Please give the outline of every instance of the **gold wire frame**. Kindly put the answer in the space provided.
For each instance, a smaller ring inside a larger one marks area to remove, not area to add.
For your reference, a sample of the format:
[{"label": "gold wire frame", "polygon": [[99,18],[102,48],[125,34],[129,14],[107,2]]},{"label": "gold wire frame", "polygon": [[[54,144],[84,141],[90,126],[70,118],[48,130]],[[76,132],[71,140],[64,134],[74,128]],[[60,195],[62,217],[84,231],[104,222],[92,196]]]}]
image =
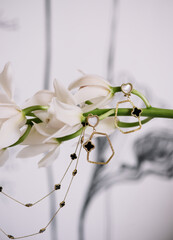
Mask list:
[{"label": "gold wire frame", "polygon": [[[133,85],[130,83],[126,83],[125,85],[125,83],[121,85],[121,90],[124,94],[126,96],[130,96],[133,89]],[[124,87],[127,86],[128,86],[129,84],[130,88],[129,92],[124,91]]]},{"label": "gold wire frame", "polygon": [[137,118],[138,119],[139,123],[139,127],[135,129],[127,131],[123,131],[118,125],[118,121],[119,121],[117,116],[118,110],[118,108],[120,104],[129,102],[133,107],[133,109],[131,113],[131,115],[135,117],[133,114],[132,113],[135,107],[135,106],[131,100],[129,99],[125,100],[124,100],[117,103],[115,111],[115,125],[120,131],[121,132],[124,134],[126,134],[130,133],[135,132],[141,129],[142,127],[140,116],[135,118]]},{"label": "gold wire frame", "polygon": [[[105,133],[98,132],[94,131],[91,135],[88,141],[91,141],[94,135],[96,134],[104,136],[107,138],[109,144],[112,151],[112,153],[108,160],[105,162],[95,162],[90,160],[90,156],[88,155],[90,155],[90,151],[89,151],[84,147],[87,152],[87,160],[90,164],[91,163],[99,165],[105,165],[110,162],[110,161],[114,155],[115,153],[111,142],[108,135]],[[95,149],[95,146],[94,147]]]},{"label": "gold wire frame", "polygon": [[[96,115],[90,114],[87,116],[87,120],[88,126],[93,127],[94,130],[96,126],[97,126],[99,122],[99,117]],[[90,123],[89,119],[93,119],[91,118],[96,118],[96,120],[97,120],[95,124]]]}]

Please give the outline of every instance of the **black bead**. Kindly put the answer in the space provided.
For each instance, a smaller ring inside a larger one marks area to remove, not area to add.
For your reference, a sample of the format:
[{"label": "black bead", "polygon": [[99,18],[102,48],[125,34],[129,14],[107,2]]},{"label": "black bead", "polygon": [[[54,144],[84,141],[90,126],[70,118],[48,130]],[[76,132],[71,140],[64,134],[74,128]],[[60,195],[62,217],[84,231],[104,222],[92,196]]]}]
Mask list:
[{"label": "black bead", "polygon": [[60,204],[60,208],[64,207],[65,205],[65,201],[62,201]]},{"label": "black bead", "polygon": [[57,184],[54,186],[54,190],[59,190],[61,188],[61,184]]},{"label": "black bead", "polygon": [[70,156],[72,160],[77,159],[77,157],[76,153],[71,154]]},{"label": "black bead", "polygon": [[143,110],[136,108],[138,107],[134,107],[132,111],[132,115],[136,117],[139,117],[142,111]]},{"label": "black bead", "polygon": [[85,127],[86,123],[84,122],[80,123],[84,126],[82,127]]},{"label": "black bead", "polygon": [[77,169],[75,169],[72,173],[72,174],[74,177],[77,173]]},{"label": "black bead", "polygon": [[90,140],[88,141],[85,143],[84,143],[83,147],[84,145],[85,150],[87,150],[89,152],[93,149],[95,148],[95,144],[94,146]]},{"label": "black bead", "polygon": [[3,188],[4,187],[0,186],[0,192],[2,192]]},{"label": "black bead", "polygon": [[40,229],[39,233],[42,233],[46,231],[46,228],[41,228],[43,229]]},{"label": "black bead", "polygon": [[24,205],[27,207],[32,207],[34,205],[31,203],[29,203]]},{"label": "black bead", "polygon": [[14,236],[10,235],[8,235],[8,238],[13,239],[14,239]]}]

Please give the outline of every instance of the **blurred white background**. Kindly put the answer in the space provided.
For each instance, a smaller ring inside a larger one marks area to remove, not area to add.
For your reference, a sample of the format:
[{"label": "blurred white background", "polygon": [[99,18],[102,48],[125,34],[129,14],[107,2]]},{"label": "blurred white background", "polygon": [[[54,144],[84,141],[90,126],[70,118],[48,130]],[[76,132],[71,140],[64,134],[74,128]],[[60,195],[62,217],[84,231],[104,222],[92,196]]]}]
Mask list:
[{"label": "blurred white background", "polygon": [[[107,78],[108,74],[107,64],[109,55],[110,43],[110,36],[113,40],[113,85],[119,85],[123,82],[119,76],[126,73],[135,84],[139,91],[144,92],[153,106],[173,108],[172,84],[173,74],[173,0],[116,0],[90,0],[86,1],[76,0],[71,1],[45,0],[0,0],[0,70],[9,61],[13,64],[16,101],[21,104],[39,90],[44,88],[46,56],[46,6],[51,2],[50,18],[51,22],[50,51],[50,75],[48,80],[51,89],[54,78],[60,79],[66,87],[72,81],[80,76],[79,69],[87,73],[94,73]],[[44,234],[30,238],[37,240],[66,240],[70,239],[91,240],[173,240],[173,180],[165,177],[155,176],[147,176],[139,181],[126,181],[121,184],[114,184],[106,190],[102,189],[92,200],[87,210],[84,227],[84,239],[79,238],[79,224],[81,211],[95,166],[87,163],[84,151],[80,161],[78,174],[73,184],[65,206],[57,217],[54,224],[54,229],[50,226]],[[68,163],[70,153],[74,151],[74,141],[67,143],[61,147],[61,154],[50,170],[38,169],[37,164],[39,158],[26,160],[15,158],[16,149],[11,150],[11,158],[0,170],[0,185],[7,189],[10,194],[24,202],[31,202],[44,195],[49,188],[47,179],[51,173],[53,184],[58,181]],[[49,198],[35,208],[27,209],[23,208],[1,196],[0,201],[0,226],[11,235],[18,236],[36,232],[49,221],[51,208]],[[125,136],[117,133],[117,137],[113,143],[116,155],[104,173],[109,174],[124,162],[133,166],[136,160],[132,147],[134,141],[154,129],[155,133],[162,128],[167,128],[172,133],[172,120],[156,119],[144,126],[142,130],[133,135]],[[58,207],[61,196],[57,195],[51,202]],[[115,22],[113,35],[111,26],[112,18]],[[0,239],[5,240],[5,236],[0,233]]]}]

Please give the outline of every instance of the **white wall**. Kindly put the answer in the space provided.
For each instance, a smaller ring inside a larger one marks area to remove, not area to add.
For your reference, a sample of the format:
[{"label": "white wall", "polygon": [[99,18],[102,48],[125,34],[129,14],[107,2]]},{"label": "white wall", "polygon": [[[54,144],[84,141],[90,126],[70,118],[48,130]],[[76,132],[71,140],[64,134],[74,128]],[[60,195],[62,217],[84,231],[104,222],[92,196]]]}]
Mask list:
[{"label": "white wall", "polygon": [[[159,106],[173,108],[172,84],[173,74],[172,64],[173,60],[173,14],[173,1],[169,0],[130,0],[119,0],[117,6],[117,17],[115,37],[115,68],[114,73],[117,83],[121,85],[121,80],[117,78],[121,72],[128,72],[135,77],[136,84],[140,91],[148,92],[148,98],[154,106]],[[137,182],[128,182],[114,186],[107,191],[103,191],[94,198],[87,212],[85,230],[85,240],[93,239],[106,240],[169,240],[173,239],[172,225],[173,221],[173,181],[151,176]],[[80,75],[76,69],[80,69],[87,73],[95,73],[106,77],[109,38],[112,13],[112,0],[90,0],[86,1],[76,0],[71,1],[67,0],[62,1],[52,0],[52,54],[51,79],[59,78],[65,86]],[[7,61],[11,61],[15,70],[16,100],[21,103],[43,87],[45,55],[45,19],[44,1],[10,0],[0,0],[0,70]],[[27,202],[38,198],[48,191],[46,175],[46,170],[37,168],[37,162],[39,158],[26,160],[20,160],[12,156],[8,163],[0,169],[0,181],[13,196]],[[77,239],[79,215],[94,166],[87,164],[83,153],[80,161],[79,172],[71,189],[67,205],[57,217],[58,240]],[[10,234],[19,235],[35,232],[49,221],[49,204],[48,200],[31,210],[25,209],[2,197],[0,201],[1,207],[0,226]],[[128,157],[129,163],[133,165],[135,161],[131,147],[134,140],[152,130],[161,128],[160,126],[172,129],[172,121],[156,119],[146,125],[138,134],[131,136],[120,136],[121,142],[117,139],[114,143],[116,155],[107,170],[108,174],[114,167],[118,167]],[[61,174],[61,169],[65,168],[69,154],[74,150],[74,144],[69,142],[61,150],[61,155],[53,166],[55,184]],[[43,235],[39,235],[32,239],[38,240],[45,239],[50,240],[50,229]],[[14,29],[1,27],[3,22],[12,20],[15,25]],[[6,239],[0,232],[0,239]],[[57,195],[57,202],[62,199]]]}]

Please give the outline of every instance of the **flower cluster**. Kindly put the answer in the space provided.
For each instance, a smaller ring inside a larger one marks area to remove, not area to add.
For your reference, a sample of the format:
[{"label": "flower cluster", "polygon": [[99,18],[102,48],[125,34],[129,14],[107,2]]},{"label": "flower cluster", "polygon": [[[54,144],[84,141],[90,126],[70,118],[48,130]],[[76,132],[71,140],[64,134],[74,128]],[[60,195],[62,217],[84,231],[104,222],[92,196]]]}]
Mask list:
[{"label": "flower cluster", "polygon": [[[99,76],[91,75],[85,75],[70,84],[69,88],[67,89],[56,80],[54,80],[54,91],[43,90],[38,92],[23,104],[21,109],[13,100],[13,87],[11,66],[8,62],[0,75],[0,167],[4,164],[8,158],[8,148],[21,143],[24,147],[16,156],[23,158],[35,156],[42,153],[46,153],[39,162],[39,167],[48,166],[56,159],[59,153],[59,145],[66,139],[74,138],[80,130],[87,114],[88,113],[97,108],[105,108],[113,96],[112,88],[109,83]],[[98,127],[99,128],[104,128],[104,132],[111,133],[114,129],[113,118],[109,117],[102,120]]]}]

